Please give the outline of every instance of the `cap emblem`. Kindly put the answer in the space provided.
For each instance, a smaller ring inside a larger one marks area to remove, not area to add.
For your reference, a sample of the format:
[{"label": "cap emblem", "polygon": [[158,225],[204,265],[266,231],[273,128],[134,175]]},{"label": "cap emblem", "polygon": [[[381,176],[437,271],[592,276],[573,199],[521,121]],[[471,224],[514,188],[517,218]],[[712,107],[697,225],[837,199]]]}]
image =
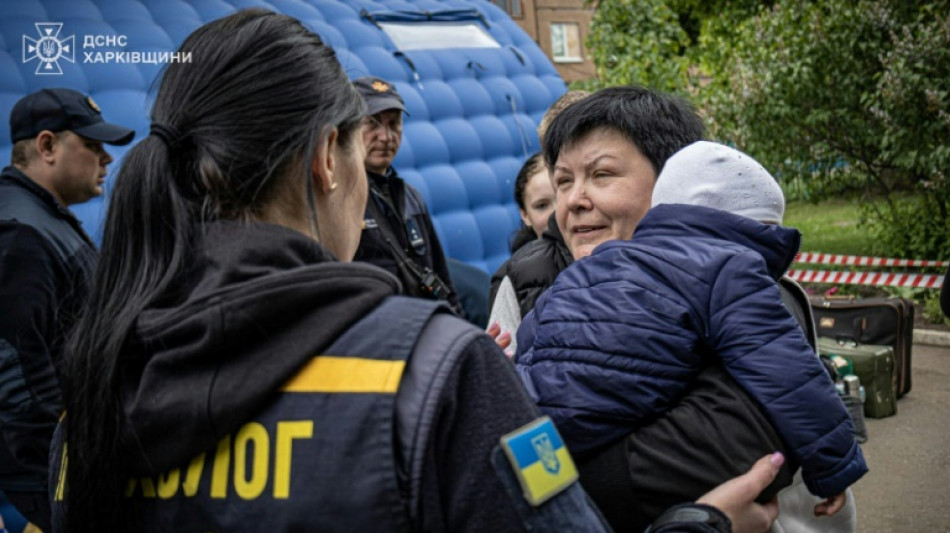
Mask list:
[{"label": "cap emblem", "polygon": [[387,92],[389,89],[389,85],[383,82],[379,81],[374,81],[372,85],[373,89],[378,92],[383,93]]},{"label": "cap emblem", "polygon": [[101,111],[99,107],[94,101],[91,97],[87,96],[86,99],[87,104],[94,110],[99,113],[101,113]]}]

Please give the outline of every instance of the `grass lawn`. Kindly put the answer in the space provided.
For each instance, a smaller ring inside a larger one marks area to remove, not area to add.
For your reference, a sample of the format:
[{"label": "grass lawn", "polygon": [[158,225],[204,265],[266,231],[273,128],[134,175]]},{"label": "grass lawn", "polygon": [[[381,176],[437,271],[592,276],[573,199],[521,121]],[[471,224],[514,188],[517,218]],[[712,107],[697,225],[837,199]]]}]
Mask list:
[{"label": "grass lawn", "polygon": [[803,235],[801,251],[828,253],[847,255],[875,255],[874,241],[867,228],[859,225],[860,205],[858,200],[832,199],[816,204],[805,202],[797,202],[787,204],[783,225],[797,228]]},{"label": "grass lawn", "polygon": [[[860,200],[832,199],[816,204],[805,202],[794,202],[787,205],[783,225],[798,228],[803,234],[801,251],[827,253],[845,255],[882,256],[867,227],[859,226],[860,212]],[[838,295],[847,294],[862,297],[889,296],[901,296],[913,299],[920,303],[916,316],[918,327],[945,329],[948,324],[944,321],[936,303],[937,291],[930,289],[918,289],[848,285],[837,285]],[[793,268],[810,270],[901,271],[914,272],[923,270],[913,268],[902,269],[876,267],[854,267],[831,265],[793,265]],[[819,295],[836,285],[830,284],[803,283],[805,289]],[[931,269],[922,271],[933,273],[942,273],[944,269]]]}]

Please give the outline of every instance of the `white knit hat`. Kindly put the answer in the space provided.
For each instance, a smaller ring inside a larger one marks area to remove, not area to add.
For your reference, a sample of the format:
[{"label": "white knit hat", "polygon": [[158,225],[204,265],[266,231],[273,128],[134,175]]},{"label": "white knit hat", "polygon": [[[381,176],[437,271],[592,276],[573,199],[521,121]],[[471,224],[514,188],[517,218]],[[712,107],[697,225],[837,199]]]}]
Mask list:
[{"label": "white knit hat", "polygon": [[782,223],[785,205],[783,192],[773,176],[753,158],[737,150],[721,144],[705,141],[698,141],[678,151],[665,164],[653,189],[652,206],[663,204],[688,204],[714,208],[750,218],[762,222]]}]

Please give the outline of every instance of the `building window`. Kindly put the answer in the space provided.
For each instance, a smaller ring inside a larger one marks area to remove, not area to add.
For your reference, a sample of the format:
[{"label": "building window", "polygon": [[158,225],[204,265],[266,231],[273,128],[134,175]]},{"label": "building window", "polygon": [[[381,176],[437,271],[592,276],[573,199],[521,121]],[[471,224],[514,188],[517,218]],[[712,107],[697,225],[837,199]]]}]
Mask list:
[{"label": "building window", "polygon": [[552,58],[554,62],[564,63],[583,62],[581,51],[580,33],[579,24],[575,22],[556,22],[550,24]]},{"label": "building window", "polygon": [[512,17],[520,18],[523,16],[521,0],[491,0],[495,5],[505,10]]}]

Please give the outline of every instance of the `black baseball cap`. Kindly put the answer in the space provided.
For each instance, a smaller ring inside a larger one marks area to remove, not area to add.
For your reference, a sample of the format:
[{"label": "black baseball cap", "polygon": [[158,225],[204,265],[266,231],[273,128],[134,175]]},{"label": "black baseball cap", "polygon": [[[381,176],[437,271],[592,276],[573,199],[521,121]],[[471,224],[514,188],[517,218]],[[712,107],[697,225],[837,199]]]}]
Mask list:
[{"label": "black baseball cap", "polygon": [[380,112],[392,109],[397,109],[407,113],[403,100],[396,90],[394,85],[390,82],[380,78],[371,76],[356,78],[352,83],[364,100],[367,106],[367,115],[374,115]]},{"label": "black baseball cap", "polygon": [[15,104],[10,114],[11,141],[15,142],[35,137],[44,130],[55,132],[68,130],[86,138],[114,145],[125,145],[132,141],[135,134],[134,130],[105,122],[98,107],[91,97],[74,90],[62,88],[42,89],[42,90],[26,95]]}]

